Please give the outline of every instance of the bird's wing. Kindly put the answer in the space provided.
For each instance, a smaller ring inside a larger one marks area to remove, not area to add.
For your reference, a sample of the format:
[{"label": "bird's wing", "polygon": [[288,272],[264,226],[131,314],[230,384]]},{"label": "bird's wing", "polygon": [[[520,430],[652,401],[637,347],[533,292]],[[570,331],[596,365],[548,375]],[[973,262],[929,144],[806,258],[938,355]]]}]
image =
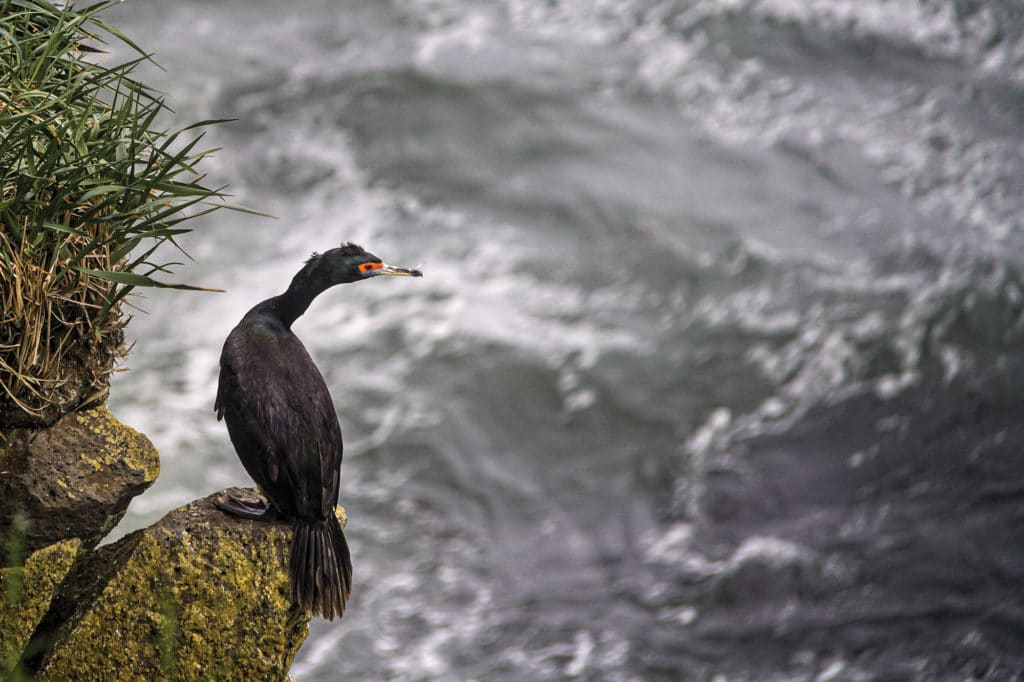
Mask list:
[{"label": "bird's wing", "polygon": [[336,504],[342,451],[341,431],[326,384],[301,343],[294,335],[269,334],[250,328],[246,334],[230,334],[222,353],[220,378],[215,406],[218,416],[226,418],[238,454],[249,473],[278,506],[287,510],[289,499],[273,500],[277,496],[289,498],[299,512],[327,512]]}]

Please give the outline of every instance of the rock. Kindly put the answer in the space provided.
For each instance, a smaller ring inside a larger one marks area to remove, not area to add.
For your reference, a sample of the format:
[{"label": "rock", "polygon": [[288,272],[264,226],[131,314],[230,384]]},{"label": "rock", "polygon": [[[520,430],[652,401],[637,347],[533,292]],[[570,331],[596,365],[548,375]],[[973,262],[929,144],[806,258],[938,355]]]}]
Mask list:
[{"label": "rock", "polygon": [[[92,552],[74,570],[33,640],[46,652],[28,664],[40,680],[88,680],[119,679],[193,679],[286,680],[292,660],[308,633],[309,614],[297,610],[290,599],[287,560],[292,531],[290,524],[246,521],[224,514],[212,506],[221,492],[168,513],[160,522]],[[233,489],[224,492],[255,497],[255,491]],[[344,524],[343,509],[338,514]]]},{"label": "rock", "polygon": [[0,653],[3,657],[0,666],[1,679],[12,679],[15,675],[15,668],[32,634],[49,608],[57,590],[66,576],[81,548],[81,540],[73,539],[48,546],[30,555],[23,566],[0,569],[0,595],[6,596],[0,606]]},{"label": "rock", "polygon": [[25,520],[24,550],[30,553],[45,546],[71,538],[79,538],[85,547],[94,547],[121,519],[130,501],[154,482],[159,472],[159,459],[155,448],[145,436],[118,421],[104,406],[85,411],[68,414],[51,427],[44,429],[13,429],[0,434],[0,538],[9,537],[13,521],[20,516]]}]

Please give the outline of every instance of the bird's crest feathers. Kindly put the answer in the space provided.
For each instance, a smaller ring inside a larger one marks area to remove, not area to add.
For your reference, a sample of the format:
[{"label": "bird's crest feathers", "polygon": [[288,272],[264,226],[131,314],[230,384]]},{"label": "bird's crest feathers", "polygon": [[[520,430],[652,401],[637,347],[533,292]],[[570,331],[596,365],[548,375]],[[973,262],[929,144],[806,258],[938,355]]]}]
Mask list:
[{"label": "bird's crest feathers", "polygon": [[[338,255],[345,256],[352,256],[365,254],[367,253],[364,248],[352,242],[341,243],[341,246],[337,249]],[[314,251],[305,262],[307,265],[324,254]]]},{"label": "bird's crest feathers", "polygon": [[351,242],[341,244],[339,255],[361,255],[367,253],[363,247]]}]

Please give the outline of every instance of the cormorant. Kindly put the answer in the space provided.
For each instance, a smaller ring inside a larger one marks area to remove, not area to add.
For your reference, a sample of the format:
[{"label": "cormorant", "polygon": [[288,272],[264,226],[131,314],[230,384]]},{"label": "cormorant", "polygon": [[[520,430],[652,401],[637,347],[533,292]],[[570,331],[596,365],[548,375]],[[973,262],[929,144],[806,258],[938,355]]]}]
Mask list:
[{"label": "cormorant", "polygon": [[255,504],[232,498],[218,502],[219,509],[242,518],[270,520],[283,519],[294,522],[294,534],[290,549],[289,566],[291,597],[302,609],[331,619],[342,616],[351,590],[352,567],[348,545],[335,515],[343,450],[342,433],[326,382],[291,327],[316,296],[333,286],[383,275],[421,276],[421,271],[389,266],[359,246],[349,243],[311,257],[293,279],[286,292],[256,304],[230,333],[223,347],[215,408],[218,419],[224,418],[237,455],[267,501]]}]

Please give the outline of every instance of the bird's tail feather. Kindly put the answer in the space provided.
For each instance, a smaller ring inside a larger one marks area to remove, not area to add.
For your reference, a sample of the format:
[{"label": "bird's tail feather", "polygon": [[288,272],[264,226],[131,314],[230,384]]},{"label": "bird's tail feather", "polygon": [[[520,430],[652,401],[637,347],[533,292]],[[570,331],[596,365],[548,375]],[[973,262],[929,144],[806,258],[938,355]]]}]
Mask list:
[{"label": "bird's tail feather", "polygon": [[325,519],[313,521],[298,520],[295,525],[289,560],[290,585],[292,598],[300,608],[330,620],[342,617],[351,591],[352,579],[352,566],[349,548],[337,518],[332,514]]}]

